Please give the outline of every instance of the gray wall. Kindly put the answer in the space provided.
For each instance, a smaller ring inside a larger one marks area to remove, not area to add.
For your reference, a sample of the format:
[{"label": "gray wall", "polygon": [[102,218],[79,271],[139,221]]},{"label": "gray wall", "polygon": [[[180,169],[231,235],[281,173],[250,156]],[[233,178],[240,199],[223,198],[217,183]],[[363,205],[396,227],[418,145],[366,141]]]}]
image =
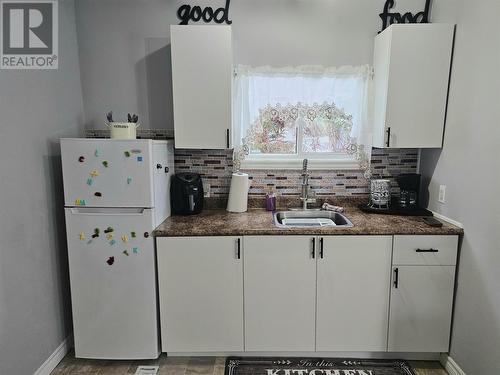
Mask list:
[{"label": "gray wall", "polygon": [[83,129],[83,107],[80,82],[73,0],[60,0],[59,4],[60,52],[59,70],[49,71],[14,71],[0,70],[0,254],[0,375],[30,375],[40,366],[71,332],[70,308],[68,286],[63,200],[58,138],[68,136],[80,136]]},{"label": "gray wall", "polygon": [[[490,375],[500,373],[500,292],[500,174],[499,170],[500,154],[500,137],[499,128],[500,110],[498,95],[500,87],[500,34],[498,30],[498,18],[500,7],[498,0],[485,0],[478,2],[462,0],[457,2],[458,20],[455,51],[444,148],[440,151],[423,151],[421,161],[421,168],[429,184],[429,207],[464,224],[465,234],[461,251],[451,349],[451,355],[466,373],[472,375]],[[439,184],[447,184],[447,199],[444,205],[437,202]]]},{"label": "gray wall", "polygon": [[[178,24],[176,9],[186,1],[168,0],[78,0],[76,4],[77,22],[84,104],[88,128],[103,128],[104,113],[110,109],[123,118],[127,112],[138,112],[144,128],[173,128],[169,39],[170,24]],[[384,0],[232,0],[230,9],[235,49],[235,62],[240,64],[284,66],[288,65],[319,64],[328,66],[371,64],[373,49],[373,38],[380,29],[381,21],[378,16],[383,8]],[[449,17],[453,22],[454,0],[438,0],[433,7],[433,19],[437,21]],[[425,0],[398,0],[397,11],[418,10],[423,9]],[[189,4],[217,7],[224,4],[225,0],[202,1],[192,0]]]}]

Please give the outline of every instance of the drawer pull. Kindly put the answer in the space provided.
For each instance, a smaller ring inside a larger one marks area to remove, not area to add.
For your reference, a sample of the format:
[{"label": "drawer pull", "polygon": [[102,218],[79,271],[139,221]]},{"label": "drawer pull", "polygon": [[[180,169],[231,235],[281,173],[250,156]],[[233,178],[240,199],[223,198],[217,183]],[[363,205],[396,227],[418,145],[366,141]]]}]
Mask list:
[{"label": "drawer pull", "polygon": [[399,284],[399,270],[400,269],[396,268],[394,270],[394,279],[393,283],[395,288],[397,289]]},{"label": "drawer pull", "polygon": [[416,249],[415,251],[418,253],[423,253],[421,252],[428,253],[436,253],[440,251],[437,249],[429,248],[431,249]]},{"label": "drawer pull", "polygon": [[323,259],[324,255],[323,248],[324,250],[324,240],[322,236],[320,239],[320,258]]},{"label": "drawer pull", "polygon": [[312,254],[312,259],[315,259],[316,243],[316,239],[314,236],[312,239],[312,251],[311,256]]},{"label": "drawer pull", "polygon": [[237,240],[237,259],[241,259],[241,240],[239,237]]}]

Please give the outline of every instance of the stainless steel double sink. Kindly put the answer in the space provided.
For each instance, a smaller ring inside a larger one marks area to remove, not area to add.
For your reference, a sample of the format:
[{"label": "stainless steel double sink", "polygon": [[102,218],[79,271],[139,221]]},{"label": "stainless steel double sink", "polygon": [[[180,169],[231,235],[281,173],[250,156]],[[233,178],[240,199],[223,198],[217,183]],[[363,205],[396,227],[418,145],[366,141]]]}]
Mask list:
[{"label": "stainless steel double sink", "polygon": [[344,228],[353,227],[352,222],[347,217],[340,213],[331,211],[309,210],[295,210],[293,211],[279,211],[274,213],[274,222],[277,227],[284,228],[317,228],[321,227]]}]

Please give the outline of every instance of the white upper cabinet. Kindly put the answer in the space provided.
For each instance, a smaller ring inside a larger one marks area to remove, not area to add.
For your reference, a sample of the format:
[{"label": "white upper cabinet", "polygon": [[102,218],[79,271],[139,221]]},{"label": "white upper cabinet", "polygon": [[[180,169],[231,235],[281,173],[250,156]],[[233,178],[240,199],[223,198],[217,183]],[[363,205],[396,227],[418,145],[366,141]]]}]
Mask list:
[{"label": "white upper cabinet", "polygon": [[374,59],[374,77],[375,93],[373,146],[378,147],[411,148],[438,148],[442,147],[446,110],[454,32],[454,24],[412,24],[400,25],[396,24],[390,26],[375,38]]},{"label": "white upper cabinet", "polygon": [[175,148],[186,148],[222,149],[230,147],[231,108],[232,64],[232,39],[230,26],[210,25],[171,25],[171,45]]}]

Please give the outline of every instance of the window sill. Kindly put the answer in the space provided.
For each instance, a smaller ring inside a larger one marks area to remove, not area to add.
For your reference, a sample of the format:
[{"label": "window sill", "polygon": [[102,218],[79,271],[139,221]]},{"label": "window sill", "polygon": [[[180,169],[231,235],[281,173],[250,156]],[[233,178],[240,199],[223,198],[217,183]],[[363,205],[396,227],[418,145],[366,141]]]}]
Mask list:
[{"label": "window sill", "polygon": [[[241,169],[276,169],[293,170],[302,169],[303,159],[262,159],[254,158],[252,159],[246,159],[241,162]],[[343,160],[341,159],[322,159],[308,158],[308,170],[324,170],[328,169],[341,170],[360,170],[360,166],[356,160],[348,159]]]}]

